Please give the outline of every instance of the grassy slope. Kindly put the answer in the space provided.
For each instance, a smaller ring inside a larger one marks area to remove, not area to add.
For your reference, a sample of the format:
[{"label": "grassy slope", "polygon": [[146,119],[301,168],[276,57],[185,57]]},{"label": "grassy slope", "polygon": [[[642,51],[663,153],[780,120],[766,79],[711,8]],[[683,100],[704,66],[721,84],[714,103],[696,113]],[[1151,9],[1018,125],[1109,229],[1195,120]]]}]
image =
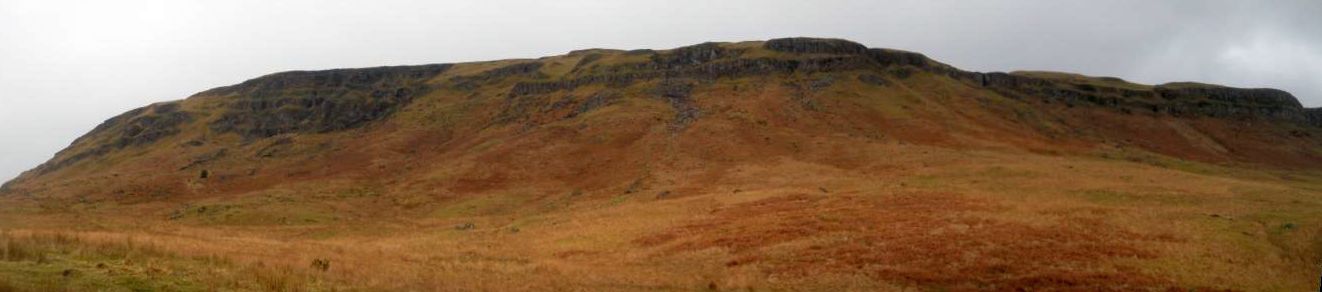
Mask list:
[{"label": "grassy slope", "polygon": [[[0,206],[0,225],[8,241],[35,247],[0,264],[0,289],[237,289],[325,288],[500,290],[564,289],[673,290],[752,288],[831,290],[841,288],[966,290],[1017,287],[1206,288],[1260,291],[1313,289],[1322,252],[1321,173],[1242,163],[1224,149],[1256,145],[1223,139],[1236,127],[1215,121],[1193,121],[1037,106],[926,74],[890,79],[890,86],[867,84],[847,74],[766,76],[720,80],[694,89],[701,119],[678,132],[670,124],[673,113],[665,101],[650,97],[652,82],[619,89],[596,85],[539,97],[545,102],[579,100],[607,90],[625,97],[569,120],[560,112],[534,111],[514,124],[485,125],[501,113],[511,79],[471,91],[443,89],[419,99],[385,123],[342,133],[292,136],[294,143],[284,146],[269,140],[243,145],[235,137],[216,137],[208,146],[186,149],[177,146],[193,136],[175,136],[148,150],[122,151],[96,163],[61,172],[41,201],[10,197]],[[200,180],[194,170],[171,171],[194,157],[226,147],[227,158],[206,165],[214,177]],[[527,60],[463,64],[431,81],[437,83]],[[584,54],[544,58],[543,75],[566,75]],[[596,61],[602,64],[641,62],[647,58],[615,52]],[[1020,74],[1111,84],[1118,81],[1028,71]],[[198,97],[184,102],[191,109],[219,108],[218,98]],[[805,92],[795,89],[822,79],[834,80],[825,89]],[[311,265],[318,258],[331,261],[325,272]],[[778,53],[755,50],[747,56],[785,57]]]},{"label": "grassy slope", "polygon": [[[98,238],[132,237],[153,249],[142,256],[123,256],[121,249],[89,248],[86,242],[63,243],[45,252],[51,260],[18,259],[0,266],[10,285],[73,285],[77,287],[173,287],[184,289],[253,285],[234,270],[289,274],[283,281],[316,290],[316,283],[375,289],[425,289],[435,287],[482,290],[533,289],[549,287],[568,289],[696,289],[713,285],[724,288],[936,287],[958,290],[1016,286],[1057,287],[1061,285],[1112,287],[1120,282],[1137,287],[1200,287],[1254,291],[1292,291],[1312,289],[1316,275],[1309,267],[1318,260],[1321,175],[1244,170],[1189,163],[1198,173],[1127,160],[1046,156],[1022,153],[972,152],[922,146],[883,145],[867,155],[893,157],[852,170],[786,160],[739,167],[720,180],[724,190],[657,198],[658,191],[536,194],[536,190],[502,192],[405,209],[405,215],[375,215],[328,222],[289,222],[252,212],[236,212],[231,217],[201,212],[170,223],[86,212],[81,216],[117,219],[87,232],[62,230],[65,235]],[[359,199],[316,197],[284,200],[287,216],[310,209],[349,218],[359,211],[345,204]],[[329,258],[333,269],[321,273],[310,262]],[[59,281],[64,270],[74,270],[78,281]],[[27,230],[46,230],[46,226],[18,226]],[[108,269],[94,267],[103,261],[115,265]],[[124,239],[103,240],[122,247]],[[5,218],[8,226],[25,218]],[[473,229],[457,228],[471,222]]]}]

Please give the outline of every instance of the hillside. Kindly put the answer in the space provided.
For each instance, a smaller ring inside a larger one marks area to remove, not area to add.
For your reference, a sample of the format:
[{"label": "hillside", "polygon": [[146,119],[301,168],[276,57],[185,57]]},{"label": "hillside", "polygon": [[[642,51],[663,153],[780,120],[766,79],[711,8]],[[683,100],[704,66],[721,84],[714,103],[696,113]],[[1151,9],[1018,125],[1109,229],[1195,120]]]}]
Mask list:
[{"label": "hillside", "polygon": [[[1192,83],[1136,84],[1117,78],[1050,72],[969,72],[908,51],[870,48],[845,40],[791,38],[749,42],[701,44],[666,50],[589,49],[536,59],[278,73],[133,110],[105,121],[45,163],[0,187],[0,227],[10,230],[9,241],[50,242],[49,236],[74,237],[61,244],[119,247],[123,239],[152,242],[152,253],[178,281],[151,287],[239,289],[301,287],[313,290],[343,286],[370,289],[426,289],[444,283],[460,290],[593,289],[620,290],[914,288],[929,290],[1081,289],[1086,290],[1314,290],[1322,246],[1322,109],[1304,108],[1289,92]],[[157,284],[167,274],[105,272],[91,267],[105,255],[84,251],[57,260],[51,271],[0,261],[0,282],[23,289],[58,284],[20,280],[67,277],[66,269],[85,275],[73,287],[99,287],[123,274]],[[232,265],[264,274],[279,266],[281,278],[252,285]],[[199,256],[224,258],[223,264],[190,260]],[[329,259],[330,269],[308,263]]]}]

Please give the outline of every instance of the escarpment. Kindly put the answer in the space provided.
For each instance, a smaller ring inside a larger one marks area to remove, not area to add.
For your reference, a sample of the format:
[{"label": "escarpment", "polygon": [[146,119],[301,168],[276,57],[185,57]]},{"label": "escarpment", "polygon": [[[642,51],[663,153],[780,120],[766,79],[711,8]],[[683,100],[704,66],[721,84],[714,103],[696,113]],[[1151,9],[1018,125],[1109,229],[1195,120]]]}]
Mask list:
[{"label": "escarpment", "polygon": [[[1175,83],[1156,86],[1145,86],[1114,79],[1101,78],[1088,82],[1081,82],[998,72],[985,73],[965,71],[932,60],[921,54],[888,49],[870,49],[858,43],[838,39],[786,38],[766,41],[761,45],[764,49],[788,54],[792,57],[742,57],[750,48],[723,48],[713,42],[666,51],[648,51],[651,62],[623,64],[582,69],[583,63],[576,66],[573,75],[558,79],[519,82],[510,91],[511,96],[543,94],[597,84],[619,87],[647,80],[681,78],[708,80],[770,74],[804,74],[866,70],[886,72],[898,78],[904,78],[914,70],[929,72],[990,89],[1007,97],[1070,106],[1094,106],[1131,114],[1138,113],[1229,118],[1259,118],[1288,121],[1316,125],[1295,97],[1286,92],[1273,89],[1246,89],[1188,83]],[[863,77],[871,83],[885,83],[877,75],[869,74]],[[598,59],[600,55],[584,59],[587,64]]]},{"label": "escarpment", "polygon": [[863,54],[867,52],[868,48],[860,44],[848,41],[842,40],[807,38],[784,38],[768,40],[765,44],[766,48],[775,51],[793,53],[809,53],[832,54]]},{"label": "escarpment", "polygon": [[1306,121],[1302,106],[1294,96],[1284,91],[1273,89],[1250,89],[1232,88],[1212,85],[1172,83],[1158,86],[1153,90],[1171,105],[1166,108],[1167,112],[1178,113],[1186,113],[1191,112],[1204,115],[1216,117],[1244,116]]},{"label": "escarpment", "polygon": [[767,41],[761,48],[789,54],[784,56],[739,57],[756,48],[725,48],[715,43],[707,43],[664,51],[631,52],[626,54],[651,54],[648,62],[638,62],[599,66],[583,70],[576,66],[574,75],[555,80],[519,82],[510,90],[510,95],[522,95],[543,94],[597,84],[619,87],[642,81],[661,79],[684,78],[703,80],[777,74],[838,72],[884,68],[888,66],[911,66],[936,70],[947,70],[920,54],[886,49],[867,49],[859,44],[843,40],[827,39],[794,38]]},{"label": "escarpment", "polygon": [[[865,137],[947,145],[1011,137],[1024,146],[1053,147],[1054,143],[1137,145],[1158,153],[1198,159],[1296,161],[1305,166],[1322,159],[1313,150],[1322,131],[1322,109],[1305,108],[1288,92],[1270,89],[1243,89],[1191,83],[1141,85],[1119,79],[1048,72],[974,72],[961,70],[914,52],[873,48],[843,39],[787,38],[760,42],[706,43],[665,50],[582,50],[545,58],[471,63],[284,72],[202,92],[182,101],[155,104],[110,118],[44,164],[4,186],[10,190],[62,179],[58,172],[72,168],[87,176],[110,174],[126,163],[170,163],[163,175],[177,182],[196,179],[198,169],[208,170],[208,181],[264,176],[257,165],[278,159],[260,145],[279,145],[281,154],[305,160],[288,164],[311,165],[328,160],[344,160],[337,173],[426,168],[417,164],[449,165],[450,161],[417,161],[400,167],[372,157],[385,155],[353,151],[382,151],[420,156],[462,153],[457,160],[464,165],[494,165],[506,156],[537,152],[541,159],[558,155],[540,146],[591,156],[605,151],[620,154],[611,164],[633,156],[662,161],[685,148],[665,143],[720,144],[731,138],[726,147],[766,147],[747,152],[806,151],[806,141],[771,136],[799,130],[822,136]],[[493,185],[514,180],[483,172],[479,178],[466,177],[445,183]],[[628,146],[631,140],[660,144],[623,150],[575,147]],[[1269,129],[1243,138],[1246,125]],[[1074,116],[1109,116],[1108,124]],[[284,174],[309,176],[317,171],[302,169]],[[326,156],[298,155],[298,151],[325,151]],[[228,163],[232,170],[210,169],[212,165]],[[532,173],[538,168],[504,165]],[[292,141],[316,140],[311,146]],[[734,159],[703,156],[707,159],[726,161]],[[1182,143],[1189,147],[1161,147]],[[521,148],[500,148],[507,143]],[[1131,130],[1151,131],[1130,135]]]},{"label": "escarpment", "polygon": [[216,133],[236,133],[247,139],[263,138],[288,133],[322,133],[353,128],[369,122],[384,119],[416,98],[432,89],[423,82],[446,71],[451,65],[426,65],[428,66],[390,67],[303,72],[285,72],[254,79],[235,86],[219,88],[199,94],[230,97],[225,109],[219,118],[209,123],[209,128]]},{"label": "escarpment", "polygon": [[[435,65],[283,72],[257,78],[236,85],[217,88],[198,93],[195,97],[210,96],[223,98],[223,105],[219,110],[205,111],[184,108],[184,101],[161,103],[129,111],[107,120],[57,154],[52,159],[20,177],[38,176],[57,171],[78,163],[132,147],[148,146],[167,138],[181,134],[190,123],[205,122],[213,134],[235,133],[248,140],[269,137],[286,133],[322,133],[353,128],[374,121],[384,119],[419,95],[432,89],[423,82],[447,70],[451,65]],[[207,117],[213,115],[218,117],[207,121]]]},{"label": "escarpment", "polygon": [[1152,86],[1147,86],[1111,81],[1118,84],[1105,84],[1108,82],[1080,82],[1028,76],[1018,74],[993,72],[989,73],[971,73],[976,83],[1008,97],[1074,106],[1095,106],[1131,114],[1147,113],[1187,117],[1205,117],[1278,120],[1304,124],[1318,125],[1310,120],[1308,112],[1316,110],[1304,108],[1293,95],[1283,91],[1272,89],[1247,89],[1188,83],[1175,83]]}]

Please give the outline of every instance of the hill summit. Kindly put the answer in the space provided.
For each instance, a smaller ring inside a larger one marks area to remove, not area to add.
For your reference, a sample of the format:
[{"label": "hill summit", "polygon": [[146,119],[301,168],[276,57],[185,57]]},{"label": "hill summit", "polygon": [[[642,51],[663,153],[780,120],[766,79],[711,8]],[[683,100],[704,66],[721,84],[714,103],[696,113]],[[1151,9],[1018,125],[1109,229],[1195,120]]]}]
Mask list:
[{"label": "hill summit", "polygon": [[[839,39],[787,38],[761,42],[707,43],[666,50],[583,50],[541,59],[276,73],[234,85],[208,90],[181,101],[158,103],[111,118],[42,165],[4,186],[30,194],[110,197],[114,194],[175,196],[255,190],[292,178],[355,177],[417,180],[462,189],[502,188],[525,181],[508,178],[523,177],[591,188],[619,187],[659,173],[679,174],[683,164],[730,164],[779,156],[811,155],[810,141],[822,136],[859,143],[913,143],[967,147],[999,147],[1082,154],[1104,147],[1123,147],[1194,160],[1307,167],[1322,165],[1316,132],[1322,125],[1322,110],[1303,108],[1291,94],[1273,89],[1244,89],[1193,83],[1173,83],[1153,86],[1130,83],[1120,79],[1047,72],[984,73],[964,71],[911,52],[872,48]],[[413,177],[420,172],[451,172],[448,178]],[[204,170],[213,176],[202,188],[195,184]],[[555,167],[530,167],[531,162]]]}]

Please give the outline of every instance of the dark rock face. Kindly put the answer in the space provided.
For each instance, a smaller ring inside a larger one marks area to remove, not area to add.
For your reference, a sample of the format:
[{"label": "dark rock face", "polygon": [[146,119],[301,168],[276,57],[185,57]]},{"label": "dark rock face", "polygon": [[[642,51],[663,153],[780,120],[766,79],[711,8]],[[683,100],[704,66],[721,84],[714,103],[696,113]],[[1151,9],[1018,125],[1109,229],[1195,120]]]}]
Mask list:
[{"label": "dark rock face", "polygon": [[692,65],[665,67],[669,65],[653,63],[634,66],[633,70],[621,70],[623,73],[589,75],[557,80],[524,82],[516,83],[509,94],[514,96],[534,95],[572,89],[593,84],[605,84],[609,86],[626,86],[635,82],[667,78],[684,78],[698,80],[711,80],[770,74],[801,72],[809,73],[841,71],[870,68],[877,65],[862,56],[830,56],[802,59],[779,59],[767,58],[722,60]]},{"label": "dark rock face", "polygon": [[0,184],[0,196],[12,194],[14,192],[13,187],[14,183],[15,185],[16,180],[12,180],[6,182],[2,184]]},{"label": "dark rock face", "polygon": [[384,91],[374,91],[369,97],[357,96],[324,96],[313,93],[308,96],[296,96],[266,100],[260,99],[248,99],[234,101],[223,116],[211,124],[211,130],[221,133],[238,133],[247,139],[264,138],[287,133],[322,133],[349,129],[386,117],[405,104],[413,97],[414,89],[400,88],[391,93]]},{"label": "dark rock face", "polygon": [[701,113],[697,107],[693,102],[692,97],[693,84],[689,82],[677,80],[664,80],[653,90],[658,96],[666,100],[671,106],[675,112],[674,120],[672,123],[672,129],[681,130],[698,119]]},{"label": "dark rock face", "polygon": [[1176,87],[1163,85],[1153,89],[1160,96],[1174,105],[1168,109],[1180,112],[1191,112],[1214,117],[1225,117],[1241,115],[1248,115],[1281,119],[1306,120],[1302,107],[1295,97],[1284,91],[1273,89],[1246,89],[1212,86],[1180,86]]},{"label": "dark rock face", "polygon": [[1213,86],[1175,87],[1163,85],[1155,88],[1156,92],[1165,99],[1172,100],[1188,98],[1206,98],[1211,100],[1237,104],[1279,107],[1302,107],[1294,96],[1287,92],[1275,89],[1247,89]]},{"label": "dark rock face", "polygon": [[923,54],[911,52],[886,49],[869,49],[866,55],[876,62],[883,65],[907,65],[922,68],[926,68],[931,67],[930,59]]},{"label": "dark rock face", "polygon": [[1309,124],[1316,127],[1322,127],[1322,108],[1308,108],[1304,110],[1304,114],[1306,122]]},{"label": "dark rock face", "polygon": [[428,65],[424,66],[394,67],[280,73],[248,81],[238,85],[209,91],[203,94],[222,95],[235,95],[219,118],[209,125],[211,130],[218,133],[238,133],[246,139],[264,138],[287,133],[322,133],[355,128],[370,122],[384,119],[430,89],[424,82],[448,69],[451,65]]},{"label": "dark rock face", "polygon": [[849,41],[836,39],[802,38],[783,38],[769,40],[764,43],[764,47],[771,50],[790,53],[821,54],[848,55],[862,55],[881,65],[906,65],[918,67],[928,67],[930,59],[923,55],[918,53],[887,49],[870,49],[860,44]]},{"label": "dark rock face", "polygon": [[217,88],[200,93],[197,95],[227,95],[234,94],[257,98],[273,97],[287,95],[289,91],[299,89],[307,90],[316,89],[369,89],[374,85],[391,80],[421,80],[433,77],[444,72],[453,66],[449,64],[436,64],[433,65],[380,67],[352,69],[341,69],[318,71],[296,71],[277,73],[246,81],[237,85]]},{"label": "dark rock face", "polygon": [[1022,88],[1039,87],[1052,86],[1052,82],[1044,79],[1034,78],[998,72],[989,72],[991,73],[979,74],[981,86],[999,88]]},{"label": "dark rock face", "polygon": [[606,84],[610,86],[623,86],[641,81],[670,78],[685,78],[699,80],[709,80],[781,73],[808,73],[890,68],[907,76],[918,70],[928,70],[950,75],[971,74],[949,68],[936,66],[923,54],[885,49],[869,49],[853,42],[832,39],[790,38],[769,40],[763,47],[782,52],[816,54],[792,59],[768,58],[740,58],[742,50],[727,49],[716,43],[706,43],[662,52],[646,51],[629,51],[636,54],[652,53],[651,62],[624,64],[593,71],[606,73],[588,74],[557,80],[522,82],[515,85],[510,94],[514,96],[544,94],[594,84]]},{"label": "dark rock face", "polygon": [[1273,89],[1245,89],[1196,84],[1172,84],[1156,86],[1150,90],[1143,90],[1086,84],[1077,84],[1012,74],[994,72],[990,73],[972,73],[976,83],[1006,96],[1023,100],[1033,99],[1049,103],[1057,103],[1069,106],[1097,106],[1114,109],[1127,113],[1139,113],[1164,114],[1178,116],[1194,116],[1224,118],[1257,118],[1317,124],[1293,96],[1286,92]]},{"label": "dark rock face", "polygon": [[656,50],[648,49],[638,49],[634,50],[630,50],[625,52],[626,55],[647,55],[654,54]]},{"label": "dark rock face", "polygon": [[[981,86],[989,88],[1005,96],[1022,100],[1035,100],[1050,103],[1064,104],[1071,107],[1083,103],[1114,107],[1120,107],[1123,100],[1116,96],[1092,94],[1081,91],[1071,86],[1044,79],[998,72],[978,74],[976,78]],[[1144,107],[1149,103],[1138,105],[1126,105],[1124,106]],[[1152,95],[1149,91],[1148,98]]]},{"label": "dark rock face", "polygon": [[119,134],[111,144],[115,147],[124,148],[129,146],[146,145],[165,137],[175,135],[180,131],[179,126],[193,120],[192,115],[186,112],[180,111],[177,103],[167,103],[152,107],[149,114],[144,114],[128,120],[126,124],[119,130]]},{"label": "dark rock face", "polygon": [[56,158],[34,169],[38,175],[50,173],[89,158],[98,157],[114,151],[130,147],[150,144],[164,138],[178,134],[182,125],[193,121],[193,115],[180,109],[178,102],[156,104],[133,110],[107,120],[90,132],[74,141],[72,146],[57,154]]},{"label": "dark rock face", "polygon": [[688,65],[692,65],[701,64],[724,58],[738,56],[737,52],[725,49],[716,43],[705,43],[696,45],[678,48],[665,53],[654,54],[652,57],[653,62],[664,68],[670,68]]},{"label": "dark rock face", "polygon": [[860,44],[846,40],[832,39],[804,38],[783,38],[769,40],[764,43],[765,48],[776,51],[792,53],[810,53],[833,54],[844,54],[848,55],[863,54],[867,52],[868,48]]},{"label": "dark rock face", "polygon": [[607,105],[612,101],[621,98],[617,93],[609,91],[604,92],[599,92],[589,97],[578,105],[573,111],[566,115],[566,118],[573,118],[592,111]]}]

